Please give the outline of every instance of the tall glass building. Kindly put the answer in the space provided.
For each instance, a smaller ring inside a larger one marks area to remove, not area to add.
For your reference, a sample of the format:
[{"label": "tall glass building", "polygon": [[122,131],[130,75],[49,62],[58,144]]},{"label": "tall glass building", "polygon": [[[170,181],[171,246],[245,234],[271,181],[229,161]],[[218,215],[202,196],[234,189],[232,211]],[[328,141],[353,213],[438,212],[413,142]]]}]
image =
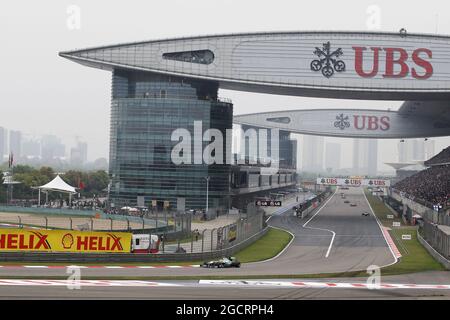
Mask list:
[{"label": "tall glass building", "polygon": [[[203,132],[210,128],[219,129],[226,138],[226,129],[232,129],[233,105],[229,102],[220,101],[217,96],[219,86],[214,82],[129,70],[113,69],[110,138],[110,166],[109,170],[111,178],[110,201],[115,207],[140,205],[161,207],[169,205],[175,209],[180,200],[185,203],[185,208],[206,208],[207,177],[209,177],[209,208],[228,208],[230,193],[230,165],[224,164],[207,165],[202,160],[202,164],[174,164],[171,158],[172,149],[180,141],[171,141],[172,132],[179,128],[187,129],[193,136],[194,132],[194,121],[201,121]],[[194,159],[194,153],[203,151],[210,141],[202,141],[202,150],[195,150],[192,137],[191,159]],[[223,143],[223,155],[228,154],[226,148],[231,148],[230,143]]]}]

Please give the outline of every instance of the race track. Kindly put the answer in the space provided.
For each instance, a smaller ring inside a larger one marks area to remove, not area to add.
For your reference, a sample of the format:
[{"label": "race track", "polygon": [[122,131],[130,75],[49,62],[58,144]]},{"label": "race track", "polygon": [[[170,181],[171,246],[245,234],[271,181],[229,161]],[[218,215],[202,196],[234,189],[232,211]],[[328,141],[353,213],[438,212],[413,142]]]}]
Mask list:
[{"label": "race track", "polygon": [[[371,265],[384,266],[395,262],[395,258],[391,252],[373,215],[365,217],[361,213],[371,211],[361,188],[356,188],[348,190],[339,190],[325,202],[324,206],[312,216],[302,219],[292,216],[292,210],[288,210],[280,215],[274,215],[269,221],[270,225],[288,230],[296,236],[289,247],[276,259],[269,261],[243,264],[240,269],[162,268],[147,269],[143,268],[94,268],[82,269],[82,276],[103,277],[172,276],[236,275],[244,277],[249,275],[308,274],[340,272],[359,270],[364,270]],[[67,276],[64,268],[45,269],[41,268],[13,268],[0,268],[0,276]],[[340,192],[345,193],[348,200],[356,203],[357,207],[352,207],[341,199]]]}]

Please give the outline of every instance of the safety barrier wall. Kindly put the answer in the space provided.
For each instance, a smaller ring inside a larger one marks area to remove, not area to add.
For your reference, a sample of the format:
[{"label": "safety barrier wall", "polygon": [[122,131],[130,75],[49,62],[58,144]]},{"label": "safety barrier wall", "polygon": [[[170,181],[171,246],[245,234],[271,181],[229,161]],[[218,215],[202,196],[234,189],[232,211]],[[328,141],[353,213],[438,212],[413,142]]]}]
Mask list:
[{"label": "safety barrier wall", "polygon": [[[448,235],[446,241],[443,241],[442,237],[433,235],[433,230],[429,230],[425,231],[423,228],[422,230],[418,230],[417,234],[419,242],[423,245],[428,252],[448,270],[450,270],[450,256],[447,256],[447,258],[438,251],[432,244],[432,242],[436,242],[437,246],[435,247],[441,247],[444,253],[446,249],[448,254],[450,241]],[[427,236],[420,234],[428,233]],[[434,239],[436,238],[440,238],[440,240]],[[428,234],[431,231],[431,234]],[[429,229],[429,227],[426,228]]]},{"label": "safety barrier wall", "polygon": [[146,263],[158,262],[195,261],[200,261],[217,258],[225,256],[230,256],[252,244],[263,236],[268,232],[269,228],[266,227],[252,236],[230,247],[213,251],[200,253],[154,254],[89,254],[67,253],[36,253],[14,252],[4,252],[0,253],[0,262],[18,262],[22,261],[43,263],[48,262],[59,263],[123,263],[127,262]]},{"label": "safety barrier wall", "polygon": [[430,245],[441,255],[446,259],[450,261],[450,234],[445,232],[442,226],[428,222],[429,221],[424,221],[423,225],[420,229],[420,233],[424,240]]},{"label": "safety barrier wall", "polygon": [[[400,202],[405,206],[409,208],[423,217],[423,219],[437,224],[450,226],[450,210],[441,210],[438,212],[431,209],[425,206],[405,197],[400,196],[398,193],[392,192],[392,198]],[[407,211],[406,207],[404,211]]]},{"label": "safety barrier wall", "polygon": [[320,203],[321,203],[328,199],[332,194],[332,192],[330,191],[325,191],[310,201],[310,206],[301,212],[301,219],[303,219],[307,217],[312,213],[318,208],[320,207]]}]

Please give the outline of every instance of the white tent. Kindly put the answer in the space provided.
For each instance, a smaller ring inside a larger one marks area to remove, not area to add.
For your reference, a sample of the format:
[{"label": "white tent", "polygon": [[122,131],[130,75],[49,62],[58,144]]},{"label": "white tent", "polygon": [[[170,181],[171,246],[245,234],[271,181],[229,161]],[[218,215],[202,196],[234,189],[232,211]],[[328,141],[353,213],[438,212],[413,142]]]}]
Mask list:
[{"label": "white tent", "polygon": [[53,180],[46,184],[35,188],[39,189],[39,195],[38,202],[40,206],[40,194],[41,190],[47,193],[47,195],[49,191],[54,191],[58,192],[67,193],[69,194],[69,204],[71,201],[71,195],[77,193],[76,188],[71,186],[64,181],[58,174]]}]

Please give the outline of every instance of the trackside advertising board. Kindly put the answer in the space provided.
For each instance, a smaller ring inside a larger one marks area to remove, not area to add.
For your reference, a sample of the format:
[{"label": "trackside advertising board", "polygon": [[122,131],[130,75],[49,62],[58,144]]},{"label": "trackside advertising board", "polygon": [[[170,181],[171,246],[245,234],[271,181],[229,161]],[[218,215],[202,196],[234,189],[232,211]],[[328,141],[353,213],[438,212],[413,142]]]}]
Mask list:
[{"label": "trackside advertising board", "polygon": [[23,251],[68,252],[93,253],[129,253],[131,249],[131,242],[132,234],[121,232],[90,232],[67,230],[8,229],[0,229],[0,251]]},{"label": "trackside advertising board", "polygon": [[371,179],[349,178],[317,178],[316,184],[323,185],[346,186],[356,186],[354,187],[362,186],[385,187],[390,187],[390,180],[380,179]]}]

